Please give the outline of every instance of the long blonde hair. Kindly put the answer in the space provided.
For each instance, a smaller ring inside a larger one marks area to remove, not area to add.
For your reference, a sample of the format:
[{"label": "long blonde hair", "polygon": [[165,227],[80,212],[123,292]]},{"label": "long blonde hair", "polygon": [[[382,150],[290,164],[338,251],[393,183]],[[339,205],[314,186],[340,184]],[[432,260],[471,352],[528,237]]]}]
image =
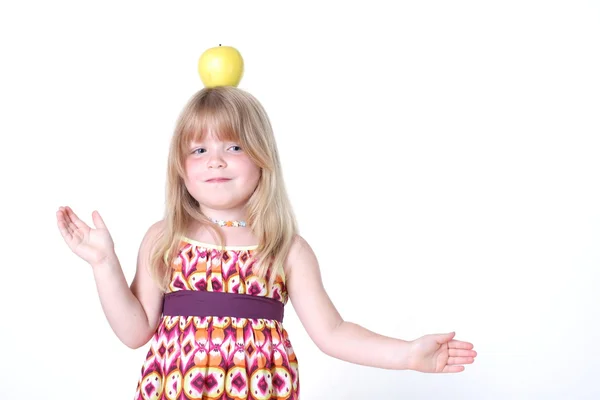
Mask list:
[{"label": "long blonde hair", "polygon": [[198,141],[211,130],[221,139],[236,141],[261,170],[259,182],[246,207],[248,225],[258,239],[258,247],[254,252],[254,273],[264,278],[269,274],[271,285],[278,274],[284,275],[283,265],[297,230],[297,226],[284,184],[278,150],[269,118],[263,107],[256,98],[247,92],[235,87],[217,87],[200,89],[187,103],[178,118],[170,146],[166,185],[166,205],[163,228],[151,253],[151,272],[157,283],[163,290],[167,290],[174,258],[178,256],[178,246],[191,222],[196,221],[202,226],[214,230],[223,247],[224,241],[221,230],[199,211],[199,203],[188,192],[184,183],[185,162],[191,141]]}]

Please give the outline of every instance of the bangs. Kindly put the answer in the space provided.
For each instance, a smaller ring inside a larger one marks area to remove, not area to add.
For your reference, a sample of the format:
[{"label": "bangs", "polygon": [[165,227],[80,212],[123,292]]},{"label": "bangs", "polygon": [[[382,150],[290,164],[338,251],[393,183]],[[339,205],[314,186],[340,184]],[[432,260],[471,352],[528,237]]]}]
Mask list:
[{"label": "bangs", "polygon": [[229,114],[226,107],[206,107],[198,106],[198,109],[188,114],[187,119],[183,122],[181,138],[181,144],[182,148],[189,148],[192,142],[200,142],[209,134],[214,134],[217,140],[238,142],[240,139],[240,135],[237,129],[235,129],[236,121],[236,116]]}]

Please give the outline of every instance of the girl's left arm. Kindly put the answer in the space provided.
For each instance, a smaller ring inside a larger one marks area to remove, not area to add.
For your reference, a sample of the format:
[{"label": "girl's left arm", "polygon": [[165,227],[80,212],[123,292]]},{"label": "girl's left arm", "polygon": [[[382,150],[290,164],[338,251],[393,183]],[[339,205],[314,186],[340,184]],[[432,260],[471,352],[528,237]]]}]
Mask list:
[{"label": "girl's left arm", "polygon": [[344,321],[327,294],[323,284],[317,258],[308,243],[302,237],[297,236],[291,248],[286,262],[287,290],[295,311],[308,334],[319,349],[328,355],[352,363],[379,368],[399,370],[415,370],[423,372],[459,372],[465,369],[460,364],[472,363],[476,353],[471,350],[473,346],[469,343],[452,340],[454,333],[427,335],[413,341],[408,341],[384,336],[371,331],[355,323]]}]

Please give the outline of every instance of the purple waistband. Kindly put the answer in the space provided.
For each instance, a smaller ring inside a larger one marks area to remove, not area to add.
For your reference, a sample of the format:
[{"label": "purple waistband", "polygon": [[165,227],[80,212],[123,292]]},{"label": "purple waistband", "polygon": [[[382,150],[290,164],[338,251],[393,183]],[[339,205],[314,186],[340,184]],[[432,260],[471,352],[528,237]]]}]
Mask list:
[{"label": "purple waistband", "polygon": [[163,315],[168,316],[208,316],[229,317],[259,319],[270,319],[282,322],[284,314],[284,304],[280,301],[275,299],[244,294],[187,290],[182,290],[165,294],[163,302]]}]

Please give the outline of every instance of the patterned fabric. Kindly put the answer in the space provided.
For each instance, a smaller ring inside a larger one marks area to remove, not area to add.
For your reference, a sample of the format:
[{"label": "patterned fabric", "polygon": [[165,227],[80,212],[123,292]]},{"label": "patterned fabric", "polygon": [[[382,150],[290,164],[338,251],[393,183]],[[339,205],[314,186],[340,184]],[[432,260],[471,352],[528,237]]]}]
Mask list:
[{"label": "patterned fabric", "polygon": [[[224,400],[241,399],[284,399],[297,400],[299,396],[298,364],[286,331],[281,323],[275,320],[265,319],[234,318],[226,316],[195,317],[191,316],[163,316],[158,328],[149,344],[149,349],[136,390],[135,400],[210,399]],[[268,288],[268,279],[262,279],[252,273],[250,256],[256,247],[226,247],[223,252],[214,246],[184,238],[181,243],[180,251],[172,266],[173,270],[169,291],[192,290],[247,294],[272,298],[287,304],[288,297],[284,281],[279,275],[274,285]]]}]

